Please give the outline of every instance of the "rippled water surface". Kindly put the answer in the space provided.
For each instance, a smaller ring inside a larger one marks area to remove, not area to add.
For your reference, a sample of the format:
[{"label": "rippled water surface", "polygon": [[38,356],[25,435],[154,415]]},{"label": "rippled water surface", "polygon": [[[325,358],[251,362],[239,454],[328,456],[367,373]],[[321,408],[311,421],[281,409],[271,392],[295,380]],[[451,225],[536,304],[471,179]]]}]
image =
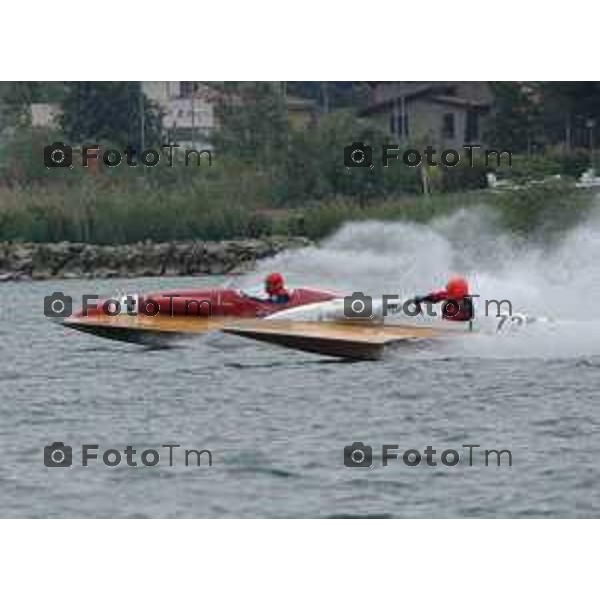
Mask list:
[{"label": "rippled water surface", "polygon": [[[504,337],[480,335],[395,348],[378,363],[347,363],[212,334],[177,349],[150,351],[62,329],[43,317],[43,297],[59,288],[78,297],[83,293],[110,294],[117,286],[131,290],[155,290],[223,282],[216,280],[163,279],[104,282],[73,281],[2,284],[0,323],[0,515],[7,517],[600,517],[600,396],[600,327],[592,315],[588,320]],[[81,444],[98,444],[101,451],[131,445],[139,451],[168,444],[212,451],[213,466],[184,467],[182,454],[175,453],[173,468],[162,462],[155,467],[104,466],[100,459],[81,467]],[[514,464],[484,467],[483,453],[474,453],[475,465],[406,467],[400,459],[381,466],[381,444],[397,444],[401,450],[434,446],[438,459],[444,449],[459,449],[467,459],[463,444],[479,444],[484,449],[510,449]],[[264,266],[285,269],[298,283],[337,284],[329,253],[337,253],[337,266],[349,263],[360,270],[360,261],[345,248],[342,234],[325,251],[280,257]],[[523,258],[496,280],[478,259],[479,288],[506,286],[521,293],[521,304],[536,308],[541,285]],[[43,446],[58,440],[74,447],[74,468],[46,468],[43,463]],[[356,440],[373,446],[373,469],[344,468],[343,448]],[[408,288],[419,289],[449,267],[438,261],[457,262],[442,249],[431,273],[400,266]],[[400,274],[373,270],[368,277],[399,281]],[[386,250],[380,248],[378,261],[368,256],[369,264],[382,265]],[[575,270],[564,254],[565,270]],[[350,280],[350,267],[338,277]],[[435,255],[435,239],[429,245]]]},{"label": "rippled water surface", "polygon": [[[161,351],[149,351],[72,332],[51,324],[42,314],[42,299],[56,287],[55,283],[4,284],[1,328],[1,444],[3,456],[0,471],[3,516],[75,517],[143,517],[474,516],[598,516],[600,485],[598,481],[600,356],[540,358],[518,355],[517,345],[491,353],[488,339],[481,345],[482,357],[464,341],[395,349],[379,363],[343,363],[215,335],[206,340],[195,339],[184,347]],[[190,449],[211,449],[214,466],[187,467],[175,448],[173,466],[109,468],[97,461],[86,467],[46,469],[43,464],[43,446],[58,440],[75,447],[75,463],[80,462],[80,445],[97,443],[102,450],[132,446],[140,451],[174,443]],[[479,444],[485,449],[511,449],[514,466],[483,466],[484,456],[474,450],[474,465],[406,467],[400,460],[381,467],[381,444],[424,450],[428,444],[438,450],[461,449],[463,444]],[[374,446],[374,467],[347,469],[343,463],[343,447],[356,440]],[[83,292],[84,282],[70,282],[66,287],[74,294]]]}]

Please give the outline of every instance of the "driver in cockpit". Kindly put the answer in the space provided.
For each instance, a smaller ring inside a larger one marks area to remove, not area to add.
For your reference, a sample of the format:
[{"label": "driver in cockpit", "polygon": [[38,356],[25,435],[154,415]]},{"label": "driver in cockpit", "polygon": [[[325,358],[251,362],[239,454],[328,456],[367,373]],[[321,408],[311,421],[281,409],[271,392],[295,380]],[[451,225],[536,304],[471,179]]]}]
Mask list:
[{"label": "driver in cockpit", "polygon": [[287,303],[290,299],[290,295],[288,291],[285,287],[284,277],[279,273],[274,273],[270,273],[265,279],[265,292],[267,293],[269,301],[275,303]]}]

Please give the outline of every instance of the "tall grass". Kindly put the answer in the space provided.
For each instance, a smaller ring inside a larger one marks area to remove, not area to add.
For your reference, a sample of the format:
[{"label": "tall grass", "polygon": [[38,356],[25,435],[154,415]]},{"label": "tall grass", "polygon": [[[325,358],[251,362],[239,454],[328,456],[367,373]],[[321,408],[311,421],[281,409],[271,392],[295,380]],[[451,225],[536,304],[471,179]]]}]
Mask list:
[{"label": "tall grass", "polygon": [[55,242],[65,240],[92,243],[127,243],[145,240],[159,241],[190,239],[218,240],[260,236],[268,234],[301,235],[317,240],[329,235],[348,220],[374,219],[425,222],[458,209],[486,205],[497,210],[500,222],[508,229],[523,236],[552,234],[564,230],[582,218],[593,203],[593,195],[568,185],[534,186],[511,192],[493,193],[487,190],[378,198],[332,197],[304,203],[294,208],[280,208],[269,176],[241,168],[232,176],[229,171],[210,170],[199,176],[170,170],[149,170],[147,176],[125,174],[78,177],[76,184],[63,178],[14,187],[0,187],[0,240]]},{"label": "tall grass", "polygon": [[263,219],[256,216],[257,211],[270,202],[270,183],[267,178],[247,169],[237,169],[234,176],[224,170],[204,167],[199,172],[188,167],[177,168],[159,167],[142,172],[124,166],[120,171],[107,169],[97,175],[80,169],[72,179],[54,175],[55,170],[64,173],[64,169],[49,170],[47,177],[25,184],[0,186],[0,240],[25,240],[43,242],[67,240],[94,243],[124,243],[147,239],[157,241],[197,238],[209,240],[255,236],[264,228]]},{"label": "tall grass", "polygon": [[476,191],[390,199],[361,206],[351,199],[324,202],[289,215],[283,224],[277,226],[279,230],[306,236],[312,239],[320,239],[332,233],[346,221],[371,219],[408,221],[424,223],[463,208],[487,207],[496,213],[500,225],[517,236],[550,240],[567,230],[585,217],[593,206],[600,204],[595,194],[565,186],[541,186],[522,190],[494,193],[487,191]]},{"label": "tall grass", "polygon": [[[420,195],[420,179],[415,169],[345,169],[339,154],[353,121],[340,114],[317,129],[296,133],[291,139],[285,161],[265,164],[245,161],[234,153],[216,157],[212,166],[186,167],[179,163],[172,168],[162,161],[156,168],[102,167],[97,175],[80,166],[72,169],[46,169],[43,158],[44,145],[61,137],[57,132],[26,129],[17,132],[10,144],[0,145],[0,240],[51,242],[64,240],[94,243],[125,243],[146,240],[160,241],[197,238],[212,240],[260,236],[264,234],[303,235],[316,240],[328,235],[348,220],[372,219],[426,221],[460,208],[481,205],[494,206],[504,227],[523,236],[542,235],[566,229],[587,213],[593,196],[566,184],[532,185],[517,191],[497,193],[479,189],[485,182],[486,166],[440,170],[432,181],[433,196]],[[575,176],[584,166],[587,156],[571,156],[530,160],[513,158],[513,167],[504,169],[504,174],[517,179],[530,179],[532,173],[541,178],[560,171]]]}]

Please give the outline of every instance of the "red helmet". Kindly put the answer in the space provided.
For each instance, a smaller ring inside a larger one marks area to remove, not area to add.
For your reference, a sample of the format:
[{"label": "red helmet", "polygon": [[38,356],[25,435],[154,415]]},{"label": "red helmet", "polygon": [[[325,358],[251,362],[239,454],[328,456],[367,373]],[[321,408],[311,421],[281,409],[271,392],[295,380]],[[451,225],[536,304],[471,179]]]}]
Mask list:
[{"label": "red helmet", "polygon": [[265,288],[268,293],[275,293],[284,289],[284,280],[283,276],[279,273],[275,272],[268,275],[265,279]]},{"label": "red helmet", "polygon": [[468,295],[469,295],[469,286],[467,280],[462,277],[456,276],[450,278],[446,286],[447,296],[452,299],[461,299]]}]

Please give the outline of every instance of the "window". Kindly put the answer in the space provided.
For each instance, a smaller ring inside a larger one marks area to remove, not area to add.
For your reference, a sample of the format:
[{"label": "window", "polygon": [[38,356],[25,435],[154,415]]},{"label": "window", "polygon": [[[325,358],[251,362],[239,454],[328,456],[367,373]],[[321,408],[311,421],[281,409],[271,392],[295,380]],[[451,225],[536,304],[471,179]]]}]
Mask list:
[{"label": "window", "polygon": [[178,142],[183,141],[183,142],[187,141],[191,141],[193,137],[193,133],[191,127],[178,127],[174,132],[173,138]]},{"label": "window", "polygon": [[398,117],[398,127],[400,136],[404,135],[404,137],[408,137],[409,135],[408,120],[408,115],[405,113],[403,116],[404,125],[403,129],[401,126],[402,124],[402,115]]},{"label": "window", "polygon": [[[390,129],[392,134],[396,134],[400,138],[409,136],[408,123],[408,115],[404,113],[404,118],[402,120],[402,115],[398,115],[392,114],[390,117]],[[404,127],[402,122],[404,119]]]},{"label": "window", "polygon": [[180,84],[180,97],[190,97],[198,89],[197,82],[182,81]]},{"label": "window", "polygon": [[470,143],[479,140],[479,131],[478,114],[472,110],[468,110],[466,116],[465,139],[465,143]]},{"label": "window", "polygon": [[442,138],[451,140],[455,138],[455,117],[454,113],[447,113],[443,115],[443,119]]}]

